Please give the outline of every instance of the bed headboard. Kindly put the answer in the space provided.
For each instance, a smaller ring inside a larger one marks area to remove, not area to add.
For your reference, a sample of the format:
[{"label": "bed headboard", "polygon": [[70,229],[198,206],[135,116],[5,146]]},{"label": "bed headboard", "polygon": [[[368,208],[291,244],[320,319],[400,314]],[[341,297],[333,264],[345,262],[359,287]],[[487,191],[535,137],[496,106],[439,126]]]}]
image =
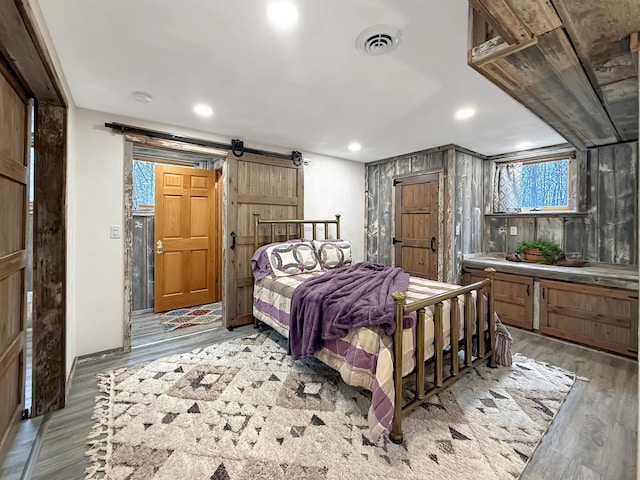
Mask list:
[{"label": "bed headboard", "polygon": [[[292,239],[292,227],[294,238],[299,238],[303,237],[305,225],[312,225],[312,239],[317,240],[317,225],[324,225],[324,239],[335,238],[340,238],[340,215],[336,214],[334,220],[306,220],[288,219],[272,220],[260,219],[260,213],[254,213],[254,251],[260,246],[259,236],[260,238],[260,225],[269,225],[270,229],[270,243],[276,242],[276,227],[284,225],[286,231],[285,235],[287,240]],[[335,225],[336,237],[329,237],[329,225]]]}]

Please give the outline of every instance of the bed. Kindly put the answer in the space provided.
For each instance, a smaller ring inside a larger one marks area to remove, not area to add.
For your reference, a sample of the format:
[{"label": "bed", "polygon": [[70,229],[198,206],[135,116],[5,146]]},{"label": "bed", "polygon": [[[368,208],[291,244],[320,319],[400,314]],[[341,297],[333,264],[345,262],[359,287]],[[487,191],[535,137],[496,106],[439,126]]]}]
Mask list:
[{"label": "bed", "polygon": [[[335,226],[335,239],[340,239],[340,215],[333,220],[264,220],[254,213],[254,257],[252,261],[254,277],[253,309],[254,323],[262,322],[289,339],[290,352],[294,358],[304,358],[311,354],[340,373],[346,384],[371,390],[372,401],[368,416],[370,440],[375,441],[388,429],[391,442],[403,443],[402,417],[451,384],[480,362],[488,360],[490,366],[495,366],[495,320],[492,286],[494,269],[487,269],[487,279],[464,287],[400,274],[401,270],[365,262],[354,264],[346,260],[346,254],[331,257],[331,251],[346,249],[342,240],[330,240],[329,227]],[[368,306],[369,320],[353,328],[342,325],[336,313],[356,309],[355,302],[345,307],[339,298],[334,301],[328,297],[347,288],[344,295],[351,303],[356,296],[371,296],[373,303],[385,291],[392,298],[380,300],[381,306]],[[309,244],[325,270],[313,266],[313,259],[291,261],[289,252],[294,248],[299,255],[309,255]],[[260,231],[269,228],[271,243],[260,246]],[[309,241],[293,238],[303,236],[304,225],[311,225],[312,233]],[[382,290],[369,289],[369,276],[377,277]],[[326,302],[323,308],[315,308],[311,302],[315,296]],[[321,343],[309,339],[305,329],[310,330],[312,335],[326,337]],[[330,325],[320,324],[321,333],[315,332],[313,327],[316,317]],[[276,242],[276,233],[286,229],[284,242]],[[324,228],[323,241],[316,238],[318,225]],[[326,263],[325,251],[329,252],[330,261]]]}]

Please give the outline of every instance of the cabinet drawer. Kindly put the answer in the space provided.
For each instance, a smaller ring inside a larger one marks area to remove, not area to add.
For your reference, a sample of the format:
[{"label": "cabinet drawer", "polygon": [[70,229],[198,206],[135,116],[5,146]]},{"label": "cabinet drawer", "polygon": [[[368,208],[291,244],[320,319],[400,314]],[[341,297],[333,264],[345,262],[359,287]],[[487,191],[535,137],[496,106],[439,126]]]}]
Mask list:
[{"label": "cabinet drawer", "polygon": [[630,356],[636,356],[637,348],[638,303],[637,292],[585,285],[545,280],[540,280],[540,332],[558,337]]}]

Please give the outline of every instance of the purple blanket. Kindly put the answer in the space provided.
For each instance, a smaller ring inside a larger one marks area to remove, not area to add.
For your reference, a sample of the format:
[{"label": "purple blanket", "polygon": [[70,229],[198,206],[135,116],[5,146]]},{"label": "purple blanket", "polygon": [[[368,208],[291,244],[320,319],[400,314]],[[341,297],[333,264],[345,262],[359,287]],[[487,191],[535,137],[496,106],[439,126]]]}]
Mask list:
[{"label": "purple blanket", "polygon": [[[393,291],[406,292],[409,282],[409,274],[397,267],[389,267],[369,262],[362,262],[354,265],[329,271],[321,276],[308,280],[295,289],[291,301],[289,333],[289,341],[290,353],[294,359],[307,358],[322,347],[324,341],[343,338],[350,329],[369,326],[382,326],[386,334],[391,335],[395,330]],[[403,328],[410,328],[415,321],[415,315],[403,318]]]}]

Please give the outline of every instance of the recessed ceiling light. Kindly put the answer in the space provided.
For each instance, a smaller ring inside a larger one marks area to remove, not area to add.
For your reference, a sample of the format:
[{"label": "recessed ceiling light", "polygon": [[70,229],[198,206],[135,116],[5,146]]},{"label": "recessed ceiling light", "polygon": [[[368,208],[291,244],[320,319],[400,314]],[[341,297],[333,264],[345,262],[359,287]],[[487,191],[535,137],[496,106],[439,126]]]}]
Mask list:
[{"label": "recessed ceiling light", "polygon": [[144,92],[139,91],[135,91],[131,93],[133,100],[139,103],[150,103],[151,99],[150,95]]},{"label": "recessed ceiling light", "polygon": [[266,12],[269,20],[273,26],[279,29],[286,30],[294,27],[297,23],[299,15],[297,7],[292,3],[288,1],[274,1],[267,6]]},{"label": "recessed ceiling light", "polygon": [[474,108],[470,107],[460,108],[455,114],[455,117],[460,120],[464,120],[470,118],[475,115],[476,111]]},{"label": "recessed ceiling light", "polygon": [[521,142],[516,145],[516,149],[520,150],[524,150],[529,148],[533,145],[532,144],[531,142],[523,141],[525,142]]},{"label": "recessed ceiling light", "polygon": [[348,149],[353,152],[357,152],[357,151],[361,150],[362,146],[360,143],[356,142],[353,142],[348,145]]},{"label": "recessed ceiling light", "polygon": [[207,105],[203,104],[198,104],[194,106],[194,111],[198,116],[205,117],[209,117],[213,115],[213,111],[211,107]]}]

